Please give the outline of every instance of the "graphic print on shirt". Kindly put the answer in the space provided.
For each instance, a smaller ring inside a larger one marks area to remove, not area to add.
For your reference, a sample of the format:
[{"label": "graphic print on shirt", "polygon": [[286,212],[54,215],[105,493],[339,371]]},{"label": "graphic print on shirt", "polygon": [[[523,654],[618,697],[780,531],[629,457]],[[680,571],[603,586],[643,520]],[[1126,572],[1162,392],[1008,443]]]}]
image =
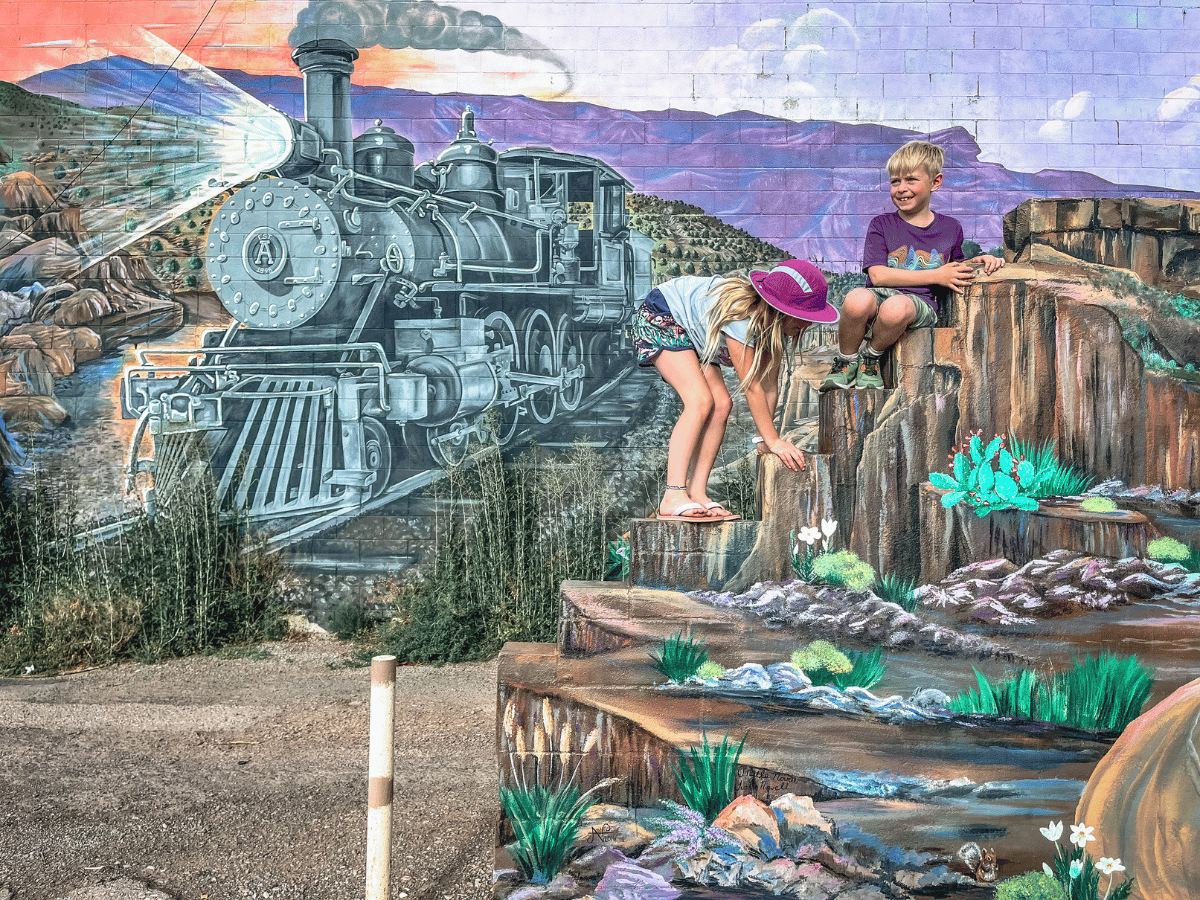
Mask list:
[{"label": "graphic print on shirt", "polygon": [[941,267],[945,262],[936,248],[928,251],[906,246],[902,246],[888,254],[888,267],[915,270],[933,269]]}]

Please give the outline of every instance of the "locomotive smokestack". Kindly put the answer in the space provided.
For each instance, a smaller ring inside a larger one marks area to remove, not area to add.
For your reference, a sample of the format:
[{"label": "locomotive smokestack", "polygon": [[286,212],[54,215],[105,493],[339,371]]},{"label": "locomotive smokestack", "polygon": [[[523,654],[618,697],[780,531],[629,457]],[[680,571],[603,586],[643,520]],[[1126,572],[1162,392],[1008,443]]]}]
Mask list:
[{"label": "locomotive smokestack", "polygon": [[354,148],[352,134],[350,76],[354,70],[354,61],[359,55],[358,51],[347,43],[337,39],[318,39],[301,44],[291,55],[304,76],[305,117],[307,122],[313,125],[327,144],[340,152],[343,166],[353,166]]}]

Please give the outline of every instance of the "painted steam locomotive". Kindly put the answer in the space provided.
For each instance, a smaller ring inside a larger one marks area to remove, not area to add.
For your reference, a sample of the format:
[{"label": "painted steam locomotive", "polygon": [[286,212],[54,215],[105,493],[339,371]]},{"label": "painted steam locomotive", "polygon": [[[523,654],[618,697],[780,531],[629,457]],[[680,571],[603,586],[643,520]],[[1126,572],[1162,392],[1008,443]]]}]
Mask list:
[{"label": "painted steam locomotive", "polygon": [[[304,77],[306,121],[293,120],[292,155],[272,176],[237,190],[214,217],[207,241],[208,278],[234,321],[225,331],[208,332],[197,351],[142,349],[122,381],[123,413],[138,420],[131,447],[130,486],[139,472],[152,472],[160,506],[186,469],[199,462],[210,467],[221,501],[260,521],[357,506],[378,497],[405,472],[451,462],[485,439],[510,442],[522,422],[548,423],[561,411],[573,411],[626,360],[624,328],[633,303],[651,288],[650,240],[629,228],[624,205],[629,183],[601,160],[534,147],[499,152],[477,138],[472,110],[463,111],[458,136],[434,161],[414,167],[414,145],[381,123],[351,138],[350,77],[358,51],[339,40],[321,39],[299,46],[292,55]],[[146,433],[153,437],[153,457],[140,457]]]}]

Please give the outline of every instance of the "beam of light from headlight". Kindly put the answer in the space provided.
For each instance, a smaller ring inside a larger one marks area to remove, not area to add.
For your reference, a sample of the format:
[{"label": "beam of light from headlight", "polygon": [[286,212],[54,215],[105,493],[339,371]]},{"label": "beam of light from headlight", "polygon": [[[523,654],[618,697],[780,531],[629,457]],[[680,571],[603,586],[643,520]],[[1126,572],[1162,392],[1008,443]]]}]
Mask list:
[{"label": "beam of light from headlight", "polygon": [[[103,105],[99,110],[61,104],[56,117],[48,123],[44,117],[0,138],[17,161],[32,161],[36,171],[54,170],[51,185],[64,205],[79,206],[88,237],[80,247],[80,271],[252,176],[278,167],[291,153],[292,130],[285,117],[141,28],[124,28],[107,34],[90,31],[89,52],[101,45],[110,55],[56,72],[70,77],[47,92],[69,102]],[[0,110],[10,124],[19,120],[18,110]]]}]

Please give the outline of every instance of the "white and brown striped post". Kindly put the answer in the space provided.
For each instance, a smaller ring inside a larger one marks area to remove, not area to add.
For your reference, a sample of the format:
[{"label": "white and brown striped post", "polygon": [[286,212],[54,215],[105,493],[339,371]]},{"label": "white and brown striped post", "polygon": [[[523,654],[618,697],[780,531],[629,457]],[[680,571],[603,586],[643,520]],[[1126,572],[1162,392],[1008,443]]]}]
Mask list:
[{"label": "white and brown striped post", "polygon": [[366,900],[390,900],[391,827],[393,788],[396,656],[386,655],[373,657],[371,668],[371,700],[370,723],[366,887]]}]

